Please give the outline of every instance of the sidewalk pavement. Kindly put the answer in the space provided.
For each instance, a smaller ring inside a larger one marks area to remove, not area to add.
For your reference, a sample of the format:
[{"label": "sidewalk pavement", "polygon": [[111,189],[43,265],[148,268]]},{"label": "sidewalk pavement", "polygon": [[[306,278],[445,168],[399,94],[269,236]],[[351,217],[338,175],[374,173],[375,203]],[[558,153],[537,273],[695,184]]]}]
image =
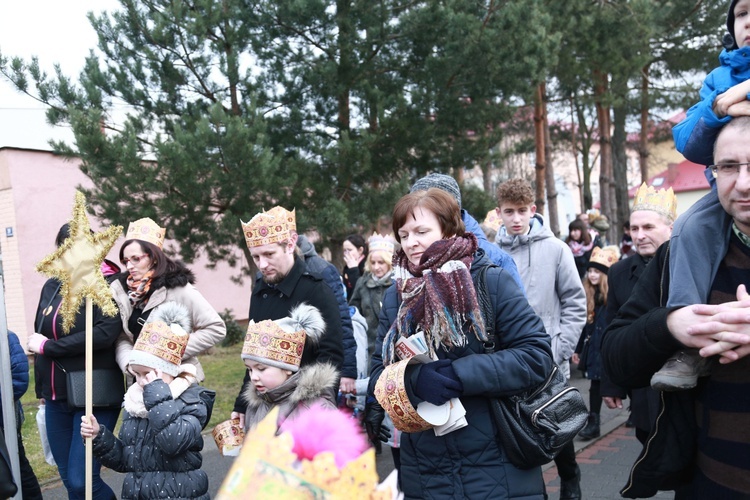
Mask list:
[{"label": "sidewalk pavement", "polygon": [[[576,439],[575,443],[579,465],[582,472],[582,498],[589,500],[599,499],[608,500],[620,498],[619,491],[626,483],[630,470],[642,448],[635,436],[633,429],[626,428],[624,424],[628,416],[628,409],[610,410],[603,405],[601,413],[601,437],[590,441]],[[204,434],[203,468],[209,476],[211,497],[215,497],[233,462],[233,458],[220,456],[210,434]],[[558,500],[560,481],[553,462],[542,468],[550,500]],[[59,480],[43,486],[43,495],[46,500],[67,499],[67,494]],[[377,457],[377,469],[382,479],[393,469],[392,456],[387,446],[383,446],[383,453]],[[119,497],[122,487],[123,475],[103,468],[101,476]],[[574,369],[570,383],[580,390],[587,404],[590,381],[582,377],[579,371]],[[661,493],[653,498],[662,499],[673,498],[673,493]]]}]

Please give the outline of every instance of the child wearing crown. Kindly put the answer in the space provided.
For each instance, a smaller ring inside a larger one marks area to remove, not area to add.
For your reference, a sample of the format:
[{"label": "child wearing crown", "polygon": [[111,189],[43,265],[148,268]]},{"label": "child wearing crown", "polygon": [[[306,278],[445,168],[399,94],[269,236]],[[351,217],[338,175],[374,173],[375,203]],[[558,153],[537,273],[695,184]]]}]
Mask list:
[{"label": "child wearing crown", "polygon": [[127,473],[123,486],[121,499],[165,498],[166,491],[169,498],[209,498],[207,474],[201,469],[203,440],[201,432],[210,419],[215,393],[196,384],[196,366],[181,363],[187,345],[190,329],[188,309],[178,303],[170,302],[165,304],[151,316],[130,353],[129,366],[137,381],[127,391],[124,401],[125,415],[118,439],[92,416],[90,422],[87,416],[82,416],[81,433],[83,438],[93,437],[93,451],[102,464],[114,470]]},{"label": "child wearing crown", "polygon": [[336,409],[336,402],[331,399],[338,380],[338,373],[335,367],[327,362],[316,362],[300,368],[302,353],[306,342],[317,342],[325,330],[325,323],[318,309],[305,303],[301,303],[290,311],[290,316],[275,321],[265,320],[257,323],[250,321],[241,356],[250,373],[251,383],[242,395],[247,403],[245,418],[245,431],[251,431],[274,407],[279,407],[278,426],[287,420],[293,419],[302,411],[314,406]]}]

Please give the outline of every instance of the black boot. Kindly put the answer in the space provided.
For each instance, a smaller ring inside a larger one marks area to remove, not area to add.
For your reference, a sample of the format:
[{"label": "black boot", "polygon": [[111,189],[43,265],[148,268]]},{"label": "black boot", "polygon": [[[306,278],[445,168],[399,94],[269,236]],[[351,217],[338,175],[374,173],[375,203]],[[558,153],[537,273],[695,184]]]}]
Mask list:
[{"label": "black boot", "polygon": [[588,421],[585,427],[579,432],[578,437],[584,440],[588,440],[599,437],[601,435],[600,430],[600,414],[591,412],[588,417]]},{"label": "black boot", "polygon": [[580,468],[576,465],[576,474],[573,478],[565,480],[561,479],[560,500],[581,500],[581,491],[580,487],[581,473]]}]

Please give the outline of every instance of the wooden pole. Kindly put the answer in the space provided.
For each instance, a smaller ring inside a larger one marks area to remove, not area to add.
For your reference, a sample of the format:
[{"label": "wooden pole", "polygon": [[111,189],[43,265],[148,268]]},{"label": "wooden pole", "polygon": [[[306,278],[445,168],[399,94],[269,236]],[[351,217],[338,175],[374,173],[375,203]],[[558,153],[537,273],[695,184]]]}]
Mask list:
[{"label": "wooden pole", "polygon": [[[85,348],[85,412],[90,420],[93,413],[93,307],[91,297],[86,296],[86,325]],[[93,497],[92,493],[93,473],[93,437],[86,438],[85,455],[85,496],[86,500],[91,500]]]}]

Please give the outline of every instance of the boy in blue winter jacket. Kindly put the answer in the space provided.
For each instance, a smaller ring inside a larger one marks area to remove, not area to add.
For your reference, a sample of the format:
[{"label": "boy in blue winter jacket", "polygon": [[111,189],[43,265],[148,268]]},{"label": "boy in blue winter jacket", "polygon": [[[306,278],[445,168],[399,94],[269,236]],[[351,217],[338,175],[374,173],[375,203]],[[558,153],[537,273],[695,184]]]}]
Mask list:
[{"label": "boy in blue winter jacket", "polygon": [[[690,108],[685,119],[674,127],[673,132],[676,148],[691,162],[710,166],[705,174],[713,190],[697,202],[675,222],[670,242],[670,272],[672,277],[667,307],[677,307],[706,302],[719,265],[728,248],[731,220],[719,203],[714,180],[718,176],[735,177],[746,165],[734,163],[731,158],[713,158],[714,143],[720,130],[732,117],[750,115],[750,0],[731,0],[727,16],[727,33],[724,38],[724,48],[719,57],[721,65],[707,76],[700,91],[701,101]],[[710,362],[695,351],[680,351],[652,377],[651,386],[658,390],[680,390],[695,387],[698,377],[707,374]]]}]

